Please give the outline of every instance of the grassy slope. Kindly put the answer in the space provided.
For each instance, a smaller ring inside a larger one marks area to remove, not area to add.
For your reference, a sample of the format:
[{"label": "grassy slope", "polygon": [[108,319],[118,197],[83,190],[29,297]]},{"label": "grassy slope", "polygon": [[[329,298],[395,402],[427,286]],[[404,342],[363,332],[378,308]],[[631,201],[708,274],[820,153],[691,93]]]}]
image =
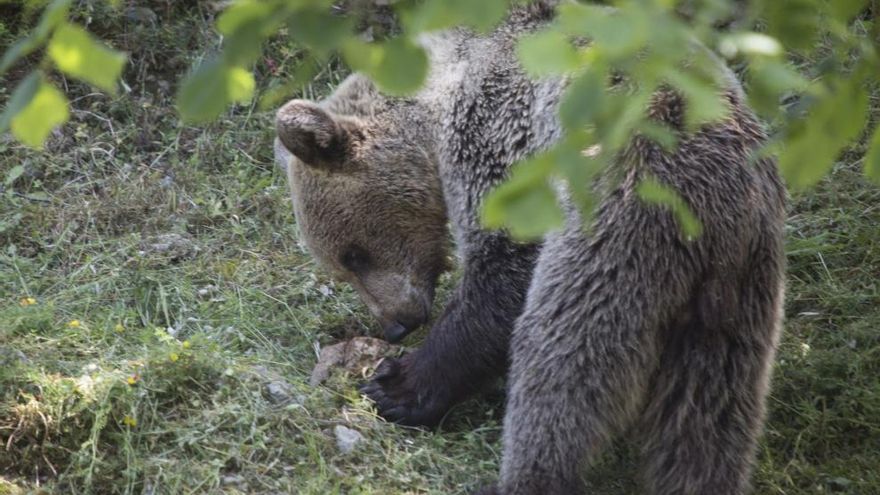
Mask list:
[{"label": "grassy slope", "polygon": [[[201,47],[216,45],[203,9],[151,2],[160,19],[159,29],[113,19],[90,28],[111,33],[115,44],[134,53],[126,78],[134,92],[115,100],[71,83],[68,91],[77,98],[72,120],[42,153],[0,137],[0,181],[17,164],[26,169],[0,201],[0,495],[22,489],[69,493],[460,493],[495,475],[499,456],[499,399],[473,401],[455,409],[440,433],[399,428],[379,421],[353,389],[359,377],[338,375],[324,388],[306,386],[317,346],[376,330],[350,290],[321,274],[298,244],[283,176],[271,165],[271,115],[242,107],[204,128],[180,127],[170,106],[173,84]],[[795,200],[789,226],[789,275],[788,322],[775,377],[769,422],[756,474],[758,494],[880,493],[880,288],[880,192],[859,179],[855,152],[815,191]],[[623,446],[606,456],[590,476],[597,493],[620,493],[632,484],[631,457]],[[358,430],[365,438],[352,454],[341,454],[332,433],[339,423]],[[296,54],[278,44],[269,53],[282,78]],[[272,401],[266,385],[289,382],[292,401],[285,405]],[[309,90],[320,95],[336,81],[331,70]],[[34,192],[47,192],[48,202],[21,197]],[[257,69],[264,76],[270,69],[264,61]],[[37,304],[22,306],[21,300],[30,296]],[[11,90],[0,83],[0,100]]]}]

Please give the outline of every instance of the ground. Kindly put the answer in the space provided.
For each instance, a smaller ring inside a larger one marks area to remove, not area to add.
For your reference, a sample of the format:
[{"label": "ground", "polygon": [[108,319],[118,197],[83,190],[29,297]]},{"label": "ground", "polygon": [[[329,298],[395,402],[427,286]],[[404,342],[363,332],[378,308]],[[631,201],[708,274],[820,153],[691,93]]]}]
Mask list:
[{"label": "ground", "polygon": [[[219,41],[209,28],[212,11],[194,2],[145,2],[159,21],[140,11],[140,16],[96,15],[90,28],[133,55],[124,79],[131,90],[113,98],[57,78],[74,100],[72,121],[55,134],[44,151],[34,151],[0,135],[0,470],[0,493],[467,493],[497,474],[502,400],[500,392],[456,407],[436,432],[385,424],[355,389],[365,373],[336,373],[321,387],[307,385],[320,348],[356,336],[381,334],[349,287],[333,283],[299,245],[284,176],[272,163],[272,113],[256,106],[235,108],[213,124],[202,127],[181,126],[171,105],[175,83],[190,63]],[[880,494],[880,231],[880,191],[859,176],[863,149],[855,146],[818,188],[793,196],[787,230],[788,284],[785,331],[774,377],[767,428],[760,449],[755,481],[757,494]],[[588,474],[595,494],[634,493],[632,449],[622,442]],[[256,70],[263,89],[272,75],[284,80],[301,54],[277,38]],[[330,65],[303,90],[307,98],[323,94],[341,78],[341,68]],[[6,101],[18,72],[0,84],[0,103]],[[4,27],[2,46],[17,34]],[[424,333],[408,338],[406,345],[416,347]]]}]

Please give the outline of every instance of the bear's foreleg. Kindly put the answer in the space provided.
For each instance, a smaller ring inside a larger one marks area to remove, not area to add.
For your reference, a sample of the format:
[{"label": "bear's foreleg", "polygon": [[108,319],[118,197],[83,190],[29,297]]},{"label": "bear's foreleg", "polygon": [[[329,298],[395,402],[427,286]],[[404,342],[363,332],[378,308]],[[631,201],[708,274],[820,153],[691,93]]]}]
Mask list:
[{"label": "bear's foreleg", "polygon": [[452,405],[479,389],[489,380],[498,376],[505,370],[510,336],[516,317],[521,313],[538,250],[537,245],[515,243],[500,233],[480,232],[470,236],[464,255],[463,276],[442,314],[432,327],[423,346],[400,359],[386,359],[371,380],[361,390],[375,402],[378,412],[385,418],[402,424],[431,426],[437,424]]}]

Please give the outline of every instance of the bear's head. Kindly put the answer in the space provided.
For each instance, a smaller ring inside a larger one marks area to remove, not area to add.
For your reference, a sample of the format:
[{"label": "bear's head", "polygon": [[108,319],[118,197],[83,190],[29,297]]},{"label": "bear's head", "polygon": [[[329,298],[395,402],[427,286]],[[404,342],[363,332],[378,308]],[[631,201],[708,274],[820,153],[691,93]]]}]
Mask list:
[{"label": "bear's head", "polygon": [[282,154],[287,169],[298,227],[306,246],[317,261],[337,278],[350,283],[382,326],[388,341],[397,342],[429,318],[437,279],[446,268],[448,244],[446,211],[433,152],[425,141],[426,135],[411,122],[400,124],[409,117],[401,110],[345,114],[346,106],[292,99],[279,110],[276,117],[276,154]]}]

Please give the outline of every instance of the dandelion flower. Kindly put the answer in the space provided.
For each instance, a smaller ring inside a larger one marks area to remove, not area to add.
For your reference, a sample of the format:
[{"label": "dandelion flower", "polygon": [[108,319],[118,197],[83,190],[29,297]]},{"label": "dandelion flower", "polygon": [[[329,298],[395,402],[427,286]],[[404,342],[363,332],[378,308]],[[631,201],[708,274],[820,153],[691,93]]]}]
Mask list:
[{"label": "dandelion flower", "polygon": [[191,345],[190,341],[186,340],[182,343],[182,347],[185,349],[189,349],[191,346]]},{"label": "dandelion flower", "polygon": [[80,320],[75,319],[70,321],[69,321],[67,325],[71,328],[79,328],[81,327],[81,323]]},{"label": "dandelion flower", "polygon": [[176,353],[173,352],[169,354],[169,359],[171,362],[175,362],[179,360],[179,355]]},{"label": "dandelion flower", "polygon": [[127,383],[132,386],[136,384],[138,380],[138,376],[136,375],[132,375],[127,378]]}]

